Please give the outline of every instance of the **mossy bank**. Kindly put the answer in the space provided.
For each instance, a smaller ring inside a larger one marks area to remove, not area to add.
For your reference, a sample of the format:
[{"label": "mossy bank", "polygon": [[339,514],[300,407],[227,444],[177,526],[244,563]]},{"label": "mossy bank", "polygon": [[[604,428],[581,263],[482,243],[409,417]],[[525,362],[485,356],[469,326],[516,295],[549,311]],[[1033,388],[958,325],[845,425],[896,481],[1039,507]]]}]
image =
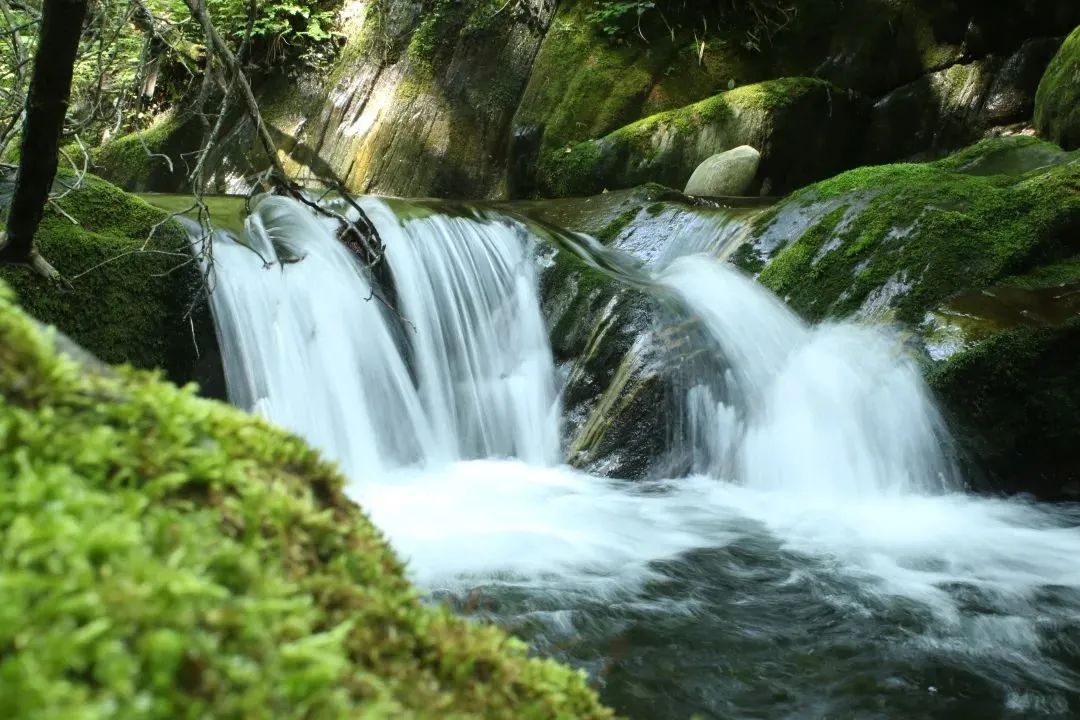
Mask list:
[{"label": "mossy bank", "polygon": [[213,394],[223,394],[221,367],[201,270],[190,250],[185,230],[161,211],[89,174],[80,183],[74,174],[61,174],[57,179],[57,199],[49,203],[35,238],[40,253],[61,273],[62,281],[53,284],[24,267],[0,266],[0,280],[6,281],[15,291],[25,310],[39,321],[55,325],[95,355],[110,363],[127,363],[140,368],[161,368],[176,382],[198,381]]},{"label": "mossy bank", "polygon": [[125,368],[95,372],[56,352],[51,337],[14,305],[12,293],[0,283],[0,532],[0,584],[4,598],[0,621],[0,714],[7,718],[348,717],[393,718],[610,718],[580,674],[549,661],[528,658],[525,646],[497,629],[454,618],[447,609],[423,605],[404,577],[401,564],[362,513],[343,496],[341,476],[300,440],[227,406],[198,398],[149,374]]}]

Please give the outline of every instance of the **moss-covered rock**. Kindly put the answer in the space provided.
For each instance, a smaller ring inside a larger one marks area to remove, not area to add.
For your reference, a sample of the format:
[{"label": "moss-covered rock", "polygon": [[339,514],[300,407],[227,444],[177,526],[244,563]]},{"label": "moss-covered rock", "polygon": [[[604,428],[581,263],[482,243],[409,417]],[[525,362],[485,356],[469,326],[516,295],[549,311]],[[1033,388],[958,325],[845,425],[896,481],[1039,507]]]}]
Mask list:
[{"label": "moss-covered rock", "polygon": [[539,172],[541,193],[559,196],[588,194],[651,182],[682,188],[700,162],[717,153],[747,144],[760,149],[762,155],[758,185],[767,192],[784,192],[850,167],[858,153],[862,127],[863,106],[856,98],[820,80],[808,78],[785,78],[737,88],[689,106],[648,117],[595,140],[552,151],[540,157]]},{"label": "moss-covered rock", "polygon": [[[906,164],[861,168],[801,190],[758,219],[751,245],[740,255],[743,266],[755,271],[768,261],[759,278],[807,318],[840,317],[854,313],[868,316],[894,313],[898,320],[918,324],[927,312],[958,292],[985,287],[1002,278],[1022,272],[1048,260],[1075,254],[1080,226],[1080,160],[1028,137],[992,140],[937,164]],[[1008,164],[1023,170],[1032,158],[1057,163],[1014,174],[987,174]]]},{"label": "moss-covered rock", "polygon": [[0,714],[7,718],[132,717],[608,718],[581,674],[548,661],[529,659],[524,645],[496,629],[461,621],[442,608],[423,605],[403,576],[401,564],[360,511],[343,496],[341,476],[300,440],[227,406],[200,399],[144,373],[123,369],[97,374],[56,353],[51,339],[13,305],[10,291],[0,285],[0,528],[4,539],[0,565],[4,602],[0,617]]},{"label": "moss-covered rock", "polygon": [[109,141],[92,151],[91,158],[97,174],[127,191],[181,192],[189,185],[187,177],[188,166],[181,155],[199,146],[201,134],[194,119],[189,117],[185,119],[175,112],[167,112],[154,120],[151,126],[143,131],[122,136]]},{"label": "moss-covered rock", "polygon": [[1024,327],[1001,333],[956,355],[930,373],[930,381],[969,460],[969,473],[981,487],[1019,490],[1054,499],[1080,497],[1080,376],[1080,316],[1063,326],[1040,328]]},{"label": "moss-covered rock", "polygon": [[1042,135],[1068,149],[1080,148],[1080,26],[1069,36],[1051,63],[1039,86],[1036,99],[1035,120],[1036,125]]},{"label": "moss-covered rock", "polygon": [[[0,265],[0,277],[14,289],[26,310],[41,322],[53,324],[97,356],[111,363],[127,363],[142,368],[162,368],[177,382],[199,381],[210,394],[222,394],[223,382],[212,321],[205,297],[202,273],[190,251],[186,232],[163,212],[95,177],[87,175],[81,183],[48,205],[35,239],[39,250],[65,279],[53,284],[26,268]],[[64,183],[75,183],[74,175],[60,175],[57,190],[65,191]]]}]

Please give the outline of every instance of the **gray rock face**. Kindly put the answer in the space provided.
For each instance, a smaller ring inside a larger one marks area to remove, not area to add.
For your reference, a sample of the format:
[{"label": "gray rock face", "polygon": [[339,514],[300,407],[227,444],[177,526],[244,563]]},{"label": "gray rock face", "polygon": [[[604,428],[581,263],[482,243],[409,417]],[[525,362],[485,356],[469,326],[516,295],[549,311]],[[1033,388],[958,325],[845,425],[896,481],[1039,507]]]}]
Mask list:
[{"label": "gray rock face", "polygon": [[761,155],[758,150],[748,145],[744,145],[728,151],[711,156],[699,165],[692,174],[685,188],[685,194],[699,196],[734,196],[746,194],[753,182],[759,169]]}]

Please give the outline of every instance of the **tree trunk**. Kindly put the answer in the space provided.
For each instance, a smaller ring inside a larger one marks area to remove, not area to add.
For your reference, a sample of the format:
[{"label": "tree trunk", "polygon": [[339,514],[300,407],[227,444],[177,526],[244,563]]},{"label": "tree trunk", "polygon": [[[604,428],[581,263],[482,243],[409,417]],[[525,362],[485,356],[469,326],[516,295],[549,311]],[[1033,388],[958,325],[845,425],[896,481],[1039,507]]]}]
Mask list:
[{"label": "tree trunk", "polygon": [[7,218],[6,239],[0,247],[0,262],[30,264],[40,271],[46,266],[34,250],[34,236],[44,211],[58,166],[58,148],[67,110],[75,61],[88,0],[44,0],[39,43],[35,54],[22,135],[18,176]]}]

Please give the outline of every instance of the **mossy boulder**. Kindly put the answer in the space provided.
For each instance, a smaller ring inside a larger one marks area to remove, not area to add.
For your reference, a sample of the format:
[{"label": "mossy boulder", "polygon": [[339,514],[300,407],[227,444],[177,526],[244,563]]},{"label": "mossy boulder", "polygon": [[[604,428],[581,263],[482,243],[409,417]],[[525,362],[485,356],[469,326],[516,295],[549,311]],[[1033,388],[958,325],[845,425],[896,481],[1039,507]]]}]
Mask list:
[{"label": "mossy boulder", "polygon": [[[918,324],[928,312],[959,291],[984,288],[998,280],[1025,271],[1041,263],[1076,253],[1080,227],[1080,158],[1028,137],[1013,137],[988,141],[939,163],[890,165],[857,169],[797,192],[757,220],[751,243],[738,254],[741,266],[752,271],[761,270],[760,280],[810,320],[848,316],[894,316],[902,322]],[[989,174],[1010,167],[1020,172]],[[1024,169],[1047,160],[1052,164]]]},{"label": "mossy boulder", "polygon": [[821,80],[806,78],[786,78],[738,88],[689,106],[651,116],[594,140],[550,151],[539,159],[539,187],[542,194],[557,196],[584,195],[651,182],[682,188],[698,165],[710,156],[745,144],[761,150],[761,161],[756,188],[768,193],[785,192],[850,167],[858,154],[865,108],[857,98]]},{"label": "mossy boulder", "polygon": [[1021,490],[1049,499],[1075,499],[1080,496],[1080,366],[1080,316],[1059,327],[1023,327],[998,334],[968,350],[959,353],[931,372],[929,379],[970,462],[969,471],[976,487]]},{"label": "mossy boulder", "polygon": [[442,607],[423,604],[405,579],[401,563],[357,507],[343,496],[341,476],[302,441],[225,405],[200,399],[149,374],[122,368],[99,373],[57,353],[52,339],[13,304],[11,293],[0,285],[0,526],[4,539],[0,573],[4,602],[0,617],[0,712],[5,718],[88,717],[550,718],[609,718],[581,674],[548,661],[528,658],[526,646],[497,629],[460,620]]},{"label": "mossy boulder", "polygon": [[209,394],[223,395],[223,381],[213,325],[206,300],[202,272],[190,251],[186,232],[164,213],[99,178],[87,175],[77,187],[75,175],[61,174],[56,189],[63,194],[47,206],[35,239],[40,253],[63,275],[63,282],[51,283],[24,267],[0,266],[0,277],[14,289],[27,312],[44,323],[53,324],[97,356],[110,363],[127,363],[144,369],[161,368],[176,382],[198,381]]},{"label": "mossy boulder", "polygon": [[190,186],[187,176],[189,168],[182,155],[198,148],[202,134],[194,117],[182,118],[179,113],[169,111],[157,117],[146,130],[117,137],[92,150],[91,155],[95,173],[129,192],[181,192]]},{"label": "mossy boulder", "polygon": [[1036,99],[1035,124],[1042,135],[1068,149],[1080,148],[1080,27],[1077,27],[1069,36],[1050,64],[1039,86]]}]

